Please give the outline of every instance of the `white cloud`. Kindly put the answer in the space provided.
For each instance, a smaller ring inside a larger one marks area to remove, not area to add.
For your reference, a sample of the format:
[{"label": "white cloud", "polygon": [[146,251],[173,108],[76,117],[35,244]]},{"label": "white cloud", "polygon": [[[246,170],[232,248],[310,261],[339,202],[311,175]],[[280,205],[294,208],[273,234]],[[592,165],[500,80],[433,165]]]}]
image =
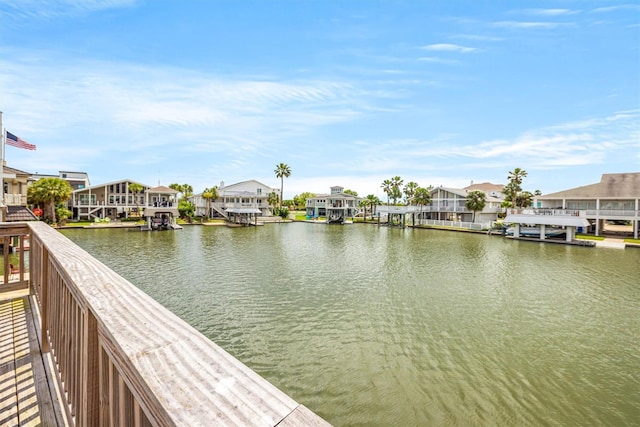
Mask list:
[{"label": "white cloud", "polygon": [[463,46],[455,44],[443,43],[437,44],[432,44],[421,47],[421,49],[431,51],[448,52],[471,53],[480,51],[480,49],[476,48]]},{"label": "white cloud", "polygon": [[613,12],[621,10],[636,10],[634,11],[640,10],[640,5],[636,4],[623,4],[621,5],[617,5],[592,9],[591,12],[598,13],[606,13]]},{"label": "white cloud", "polygon": [[569,23],[552,22],[532,21],[499,21],[490,24],[491,26],[496,27],[502,28],[521,29],[552,29],[556,28],[569,26],[573,26],[573,24]]},{"label": "white cloud", "polygon": [[419,57],[418,59],[419,61],[435,63],[450,64],[459,64],[460,62],[459,60],[449,59],[437,57]]},{"label": "white cloud", "polygon": [[[630,149],[640,151],[640,110],[630,110],[616,113],[606,117],[566,123],[524,133],[512,139],[488,141],[478,144],[431,150],[432,156],[467,158],[486,160],[508,158],[511,162],[528,163],[530,168],[551,168],[600,163],[608,155],[618,155]],[[481,166],[480,162],[474,166]]]},{"label": "white cloud", "polygon": [[560,16],[573,15],[582,12],[578,10],[564,9],[526,9],[522,11],[526,14],[538,16]]}]

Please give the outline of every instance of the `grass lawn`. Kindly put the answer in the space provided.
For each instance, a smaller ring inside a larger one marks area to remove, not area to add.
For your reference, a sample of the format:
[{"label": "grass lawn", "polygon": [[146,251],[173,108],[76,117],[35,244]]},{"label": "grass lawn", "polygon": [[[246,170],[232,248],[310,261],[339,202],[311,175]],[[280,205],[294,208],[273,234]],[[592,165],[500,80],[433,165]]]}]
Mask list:
[{"label": "grass lawn", "polygon": [[[19,255],[16,253],[9,253],[9,263],[14,265],[14,266],[18,267],[19,263]],[[4,276],[4,263],[0,263],[0,276]],[[25,262],[28,263],[28,262],[25,258]]]},{"label": "grass lawn", "polygon": [[91,225],[94,222],[86,221],[70,221],[65,224],[65,227],[82,227]]},{"label": "grass lawn", "polygon": [[602,241],[606,238],[605,237],[601,236],[588,235],[584,234],[576,234],[576,239],[585,240],[589,240]]}]

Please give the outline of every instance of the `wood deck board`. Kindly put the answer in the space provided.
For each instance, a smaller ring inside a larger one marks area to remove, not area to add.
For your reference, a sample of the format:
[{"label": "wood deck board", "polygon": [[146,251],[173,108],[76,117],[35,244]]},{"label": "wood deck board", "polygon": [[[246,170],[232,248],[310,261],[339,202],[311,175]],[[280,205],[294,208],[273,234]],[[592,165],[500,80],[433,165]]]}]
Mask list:
[{"label": "wood deck board", "polygon": [[16,371],[14,355],[13,317],[13,305],[11,301],[0,302],[0,425],[18,425],[18,407],[16,389]]},{"label": "wood deck board", "polygon": [[38,341],[30,299],[26,296],[19,296],[12,299],[5,300],[0,303],[0,425],[41,426],[39,425],[54,426],[63,425],[54,404],[58,400],[52,398],[51,391]]}]

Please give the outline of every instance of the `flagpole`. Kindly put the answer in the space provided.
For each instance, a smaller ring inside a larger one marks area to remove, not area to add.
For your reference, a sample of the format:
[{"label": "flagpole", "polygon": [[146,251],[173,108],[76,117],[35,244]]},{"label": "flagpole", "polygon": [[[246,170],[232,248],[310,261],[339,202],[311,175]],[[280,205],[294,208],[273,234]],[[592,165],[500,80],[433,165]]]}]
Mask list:
[{"label": "flagpole", "polygon": [[2,111],[0,111],[0,127],[1,135],[0,164],[0,222],[4,222],[5,216],[4,177],[5,150],[5,137],[6,133],[2,123]]}]

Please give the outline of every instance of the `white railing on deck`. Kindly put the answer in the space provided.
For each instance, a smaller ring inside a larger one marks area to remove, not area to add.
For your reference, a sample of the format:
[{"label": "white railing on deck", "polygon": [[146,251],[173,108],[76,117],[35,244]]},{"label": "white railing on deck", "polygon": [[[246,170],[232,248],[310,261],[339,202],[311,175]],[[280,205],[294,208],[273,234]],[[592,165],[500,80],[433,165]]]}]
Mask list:
[{"label": "white railing on deck", "polygon": [[528,208],[507,208],[507,214],[537,215],[562,216],[577,216],[575,217],[583,216],[580,210],[564,209],[556,209],[538,208],[534,209]]},{"label": "white railing on deck", "polygon": [[457,221],[431,220],[419,220],[421,221],[416,221],[416,225],[428,225],[450,227],[456,228],[460,228],[472,230],[487,230],[491,228],[491,223],[477,223]]},{"label": "white railing on deck", "polygon": [[[293,425],[328,425],[321,418],[289,397],[129,282],[114,272],[44,222],[27,223],[31,236],[30,268],[32,290],[39,300],[44,351],[50,351],[58,369],[57,378],[66,398],[64,405],[76,426],[134,426]],[[26,228],[23,224],[15,229],[17,234]]]},{"label": "white railing on deck", "polygon": [[606,210],[602,209],[598,210],[591,210],[586,210],[586,215],[589,216],[613,217],[640,217],[640,211],[632,210]]}]

